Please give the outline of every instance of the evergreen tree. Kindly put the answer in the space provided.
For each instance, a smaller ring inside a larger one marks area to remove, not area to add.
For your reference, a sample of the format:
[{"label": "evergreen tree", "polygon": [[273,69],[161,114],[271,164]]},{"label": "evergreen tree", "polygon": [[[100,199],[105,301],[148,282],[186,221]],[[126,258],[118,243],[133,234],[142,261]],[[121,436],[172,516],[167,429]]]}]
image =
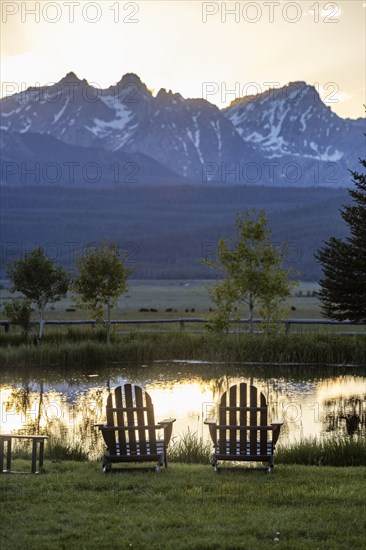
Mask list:
[{"label": "evergreen tree", "polygon": [[[320,290],[319,295],[322,305],[322,310],[326,317],[337,320],[366,321],[366,174],[361,174],[357,172],[351,172],[355,188],[348,191],[354,202],[350,205],[344,206],[341,215],[349,227],[350,236],[343,240],[332,236],[318,252],[315,256],[323,265],[324,278],[320,280]],[[361,164],[366,168],[366,160],[360,160]]]}]

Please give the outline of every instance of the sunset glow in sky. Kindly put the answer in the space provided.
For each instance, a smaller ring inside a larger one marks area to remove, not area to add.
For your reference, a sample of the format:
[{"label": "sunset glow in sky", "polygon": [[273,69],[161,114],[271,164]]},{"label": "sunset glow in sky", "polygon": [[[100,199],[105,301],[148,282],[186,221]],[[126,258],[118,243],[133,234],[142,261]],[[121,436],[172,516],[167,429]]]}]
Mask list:
[{"label": "sunset glow in sky", "polygon": [[365,91],[365,39],[366,1],[316,2],[312,1],[282,2],[278,1],[202,2],[198,0],[142,1],[125,2],[104,0],[95,3],[87,0],[69,1],[9,1],[1,0],[1,96],[23,90],[32,85],[42,85],[58,81],[70,71],[102,88],[115,84],[126,72],[135,72],[155,93],[162,87],[181,93],[185,97],[204,97],[222,108],[238,97],[300,80],[317,86],[325,103],[341,116],[356,118],[364,115]]}]

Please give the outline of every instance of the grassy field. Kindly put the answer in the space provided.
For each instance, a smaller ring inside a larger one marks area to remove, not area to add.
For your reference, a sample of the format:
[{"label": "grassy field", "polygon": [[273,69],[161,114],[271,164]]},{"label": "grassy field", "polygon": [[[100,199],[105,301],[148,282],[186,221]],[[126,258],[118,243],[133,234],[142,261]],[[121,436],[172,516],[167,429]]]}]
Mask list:
[{"label": "grassy field", "polygon": [[[214,281],[194,280],[168,280],[146,281],[132,280],[130,284],[129,292],[119,300],[111,315],[113,320],[147,321],[148,323],[137,325],[115,325],[113,330],[117,333],[127,333],[132,329],[141,332],[173,332],[180,329],[179,322],[172,324],[161,323],[157,325],[156,321],[162,319],[208,318],[212,306],[208,294],[208,287],[212,285]],[[322,319],[319,301],[314,294],[318,288],[317,283],[313,283],[300,283],[294,290],[287,304],[287,319]],[[48,308],[45,319],[52,320],[70,321],[92,319],[91,314],[75,305],[73,297],[70,293],[66,298],[55,304],[52,308]],[[326,332],[333,333],[337,331],[347,332],[352,331],[365,331],[365,327],[338,327],[326,325],[298,325],[291,325],[291,332]],[[203,323],[185,324],[185,329],[194,332],[204,332],[205,328]],[[46,333],[68,332],[68,327],[62,325],[53,327],[49,324],[46,328]],[[6,288],[0,291],[1,305],[6,303],[14,297]],[[248,309],[244,306],[236,313],[243,318],[248,318]],[[246,326],[242,324],[233,326],[233,330],[246,330]],[[0,318],[5,318],[5,313],[0,309]],[[17,332],[17,327],[12,327],[11,332]],[[33,319],[37,318],[34,312]]]},{"label": "grassy field", "polygon": [[[195,280],[167,280],[147,281],[131,280],[129,292],[119,300],[118,305],[112,310],[112,318],[117,319],[129,318],[133,319],[146,318],[168,318],[180,316],[195,316],[206,315],[212,305],[209,298],[207,288],[212,285],[215,281]],[[300,283],[294,291],[294,295],[289,301],[290,316],[294,318],[303,317],[320,318],[320,313],[319,303],[316,297],[312,296],[313,292],[317,290],[317,283]],[[48,311],[47,317],[51,319],[74,319],[91,318],[86,312],[75,307],[71,294],[68,297],[55,304],[54,308]],[[6,303],[13,296],[8,290],[4,289],[0,291],[1,302]],[[241,313],[247,317],[247,311],[244,307]],[[68,311],[71,307],[74,311]],[[139,311],[143,309],[149,311]]]},{"label": "grassy field", "polygon": [[160,474],[139,472],[110,475],[102,475],[100,464],[92,463],[62,462],[46,464],[47,474],[38,476],[4,476],[0,478],[0,546],[2,550],[18,548],[77,549],[112,548],[150,550],[218,550],[266,550],[273,547],[290,550],[344,550],[365,548],[365,519],[366,507],[364,491],[366,469],[294,466],[277,465],[273,474],[224,471],[218,475],[208,466],[172,464]]}]

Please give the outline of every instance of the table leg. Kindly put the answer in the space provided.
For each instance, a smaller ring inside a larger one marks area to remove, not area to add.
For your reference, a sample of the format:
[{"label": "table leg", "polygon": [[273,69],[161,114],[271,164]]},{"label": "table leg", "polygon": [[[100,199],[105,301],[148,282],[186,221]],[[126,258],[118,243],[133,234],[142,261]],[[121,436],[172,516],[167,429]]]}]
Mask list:
[{"label": "table leg", "polygon": [[0,474],[4,473],[3,472],[3,468],[4,450],[4,441],[1,437],[0,439]]},{"label": "table leg", "polygon": [[44,458],[44,440],[41,440],[39,446],[39,471],[41,472],[43,468]]},{"label": "table leg", "polygon": [[32,471],[31,469],[32,474],[36,473],[36,467],[37,449],[37,440],[33,439],[32,442]]},{"label": "table leg", "polygon": [[11,470],[11,456],[12,440],[10,437],[7,441],[7,454],[6,469],[9,473]]}]

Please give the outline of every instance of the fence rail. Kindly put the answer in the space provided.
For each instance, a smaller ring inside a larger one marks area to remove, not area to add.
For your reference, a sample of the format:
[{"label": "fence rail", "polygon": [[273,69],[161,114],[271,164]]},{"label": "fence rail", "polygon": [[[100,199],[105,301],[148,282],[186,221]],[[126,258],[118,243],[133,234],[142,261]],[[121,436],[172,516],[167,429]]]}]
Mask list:
[{"label": "fence rail", "polygon": [[[135,325],[178,324],[180,331],[186,331],[186,324],[205,324],[208,322],[206,318],[195,318],[154,319],[127,320],[129,319],[110,320],[112,325]],[[286,333],[290,333],[292,325],[332,325],[340,327],[350,326],[357,327],[366,327],[366,322],[355,322],[347,320],[343,321],[338,321],[327,319],[286,319],[277,323],[285,326]],[[88,325],[95,329],[98,321],[91,319],[84,320],[46,320],[43,324],[51,326],[65,325],[68,326],[77,326]],[[246,318],[232,319],[230,321],[233,325],[242,324],[250,325],[250,319]],[[8,333],[12,324],[10,320],[0,320],[0,326],[3,326],[6,333]],[[263,324],[263,319],[254,319],[252,324]],[[352,333],[348,331],[343,334],[366,334],[366,332],[357,331]],[[38,324],[37,321],[32,321],[32,324]]]}]

